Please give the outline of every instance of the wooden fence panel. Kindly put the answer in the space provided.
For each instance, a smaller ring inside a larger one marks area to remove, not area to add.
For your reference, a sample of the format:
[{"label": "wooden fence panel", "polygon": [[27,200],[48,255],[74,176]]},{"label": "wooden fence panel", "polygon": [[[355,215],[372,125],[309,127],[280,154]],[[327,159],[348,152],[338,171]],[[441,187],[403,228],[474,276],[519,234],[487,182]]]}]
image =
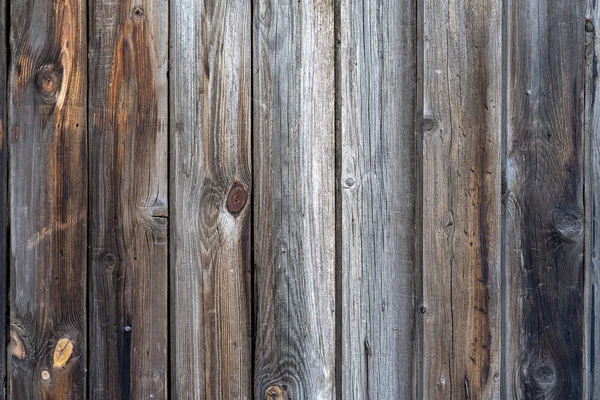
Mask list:
[{"label": "wooden fence panel", "polygon": [[251,307],[252,301],[250,219],[252,208],[250,198],[252,187],[250,164],[251,24],[251,0],[228,2],[213,1],[171,0],[171,69],[170,73],[171,181],[171,330],[172,398],[191,399],[252,399]]},{"label": "wooden fence panel", "polygon": [[583,276],[584,213],[583,204],[583,91],[585,16],[584,2],[511,0],[509,4],[507,117],[507,241],[506,245],[508,282],[507,291],[507,318],[505,395],[511,398],[583,398],[583,347],[584,343]]},{"label": "wooden fence panel", "polygon": [[415,150],[416,62],[416,9],[412,1],[364,0],[342,0],[340,11],[339,85],[338,95],[341,119],[337,129],[341,140],[341,220],[341,302],[338,306],[341,313],[341,354],[340,367],[342,399],[411,398],[413,371],[415,195],[416,154]]},{"label": "wooden fence panel", "polygon": [[86,60],[86,3],[81,0],[69,0],[55,4],[44,0],[23,0],[10,4],[10,45],[11,51],[9,111],[11,255],[10,278],[10,308],[11,330],[9,388],[9,398],[20,399],[83,397],[86,391],[86,351],[87,193],[86,93],[87,89]]},{"label": "wooden fence panel", "polygon": [[257,0],[254,7],[254,53],[253,70],[254,77],[253,150],[255,193],[254,213],[255,283],[257,308],[255,362],[255,399],[335,399],[335,293],[334,270],[335,263],[334,144],[334,71],[333,0]]},{"label": "wooden fence panel", "polygon": [[449,1],[425,0],[423,11],[424,25],[424,60],[423,179],[423,302],[421,310],[423,317],[423,399],[463,398],[478,399],[497,399],[500,395],[500,265],[501,129],[502,113],[502,2],[497,0]]},{"label": "wooden fence panel", "polygon": [[91,200],[90,204],[91,264],[90,355],[90,397],[101,399],[132,398],[167,399],[167,307],[167,224],[168,220],[167,189],[168,103],[167,78],[168,6],[164,0],[152,0],[141,3],[128,0],[112,1],[90,0],[90,87],[89,110]]}]

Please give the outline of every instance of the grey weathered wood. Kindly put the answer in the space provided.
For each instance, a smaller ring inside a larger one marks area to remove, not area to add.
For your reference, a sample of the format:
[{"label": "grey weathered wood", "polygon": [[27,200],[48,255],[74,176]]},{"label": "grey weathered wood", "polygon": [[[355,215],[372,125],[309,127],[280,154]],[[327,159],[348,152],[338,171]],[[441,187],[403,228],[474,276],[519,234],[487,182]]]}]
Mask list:
[{"label": "grey weathered wood", "polygon": [[240,211],[229,212],[227,198],[234,184],[243,186],[247,194],[252,190],[250,165],[251,21],[251,1],[220,2],[216,1],[171,0],[170,100],[171,154],[170,182],[171,228],[171,364],[172,398],[191,399],[252,399],[251,304],[252,300],[250,230],[251,201],[249,197]]},{"label": "grey weathered wood", "polygon": [[338,98],[341,105],[341,121],[338,125],[341,137],[341,302],[338,306],[342,315],[341,320],[341,394],[343,399],[382,399],[411,398],[413,390],[414,271],[415,191],[416,155],[415,151],[416,61],[416,10],[412,1],[378,0],[342,0],[340,9],[339,86]]},{"label": "grey weathered wood", "polygon": [[[7,69],[6,28],[7,24],[6,5],[5,0],[0,0],[0,60],[5,60],[0,62],[0,315],[5,316],[7,312],[7,281],[9,245],[8,236],[8,151],[7,118],[7,110],[6,73]],[[6,360],[7,318],[0,317],[0,400],[6,397]]]},{"label": "grey weathered wood", "polygon": [[500,236],[502,85],[502,2],[496,0],[450,1],[425,0],[423,10],[424,28],[424,95],[423,144],[423,299],[422,309],[423,327],[422,371],[424,375],[422,399],[466,398],[473,399],[498,399],[500,395]]},{"label": "grey weathered wood", "polygon": [[163,399],[168,397],[167,378],[167,281],[167,224],[168,220],[167,197],[167,149],[168,143],[167,98],[167,82],[168,4],[162,0],[140,2],[125,0],[114,1],[90,0],[90,45],[89,52],[90,94],[89,98],[90,172],[90,219],[91,266],[89,394],[92,399],[143,398]]},{"label": "grey weathered wood", "polygon": [[25,0],[10,3],[10,44],[11,52],[9,110],[9,133],[10,163],[9,170],[11,263],[10,268],[10,332],[8,397],[15,399],[59,399],[84,397],[86,390],[86,347],[87,187],[86,93],[87,89],[86,60],[86,3],[81,0],[50,2],[43,0]]},{"label": "grey weathered wood", "polygon": [[254,224],[254,248],[256,304],[255,399],[333,399],[335,395],[335,297],[334,274],[335,267],[334,162],[334,71],[333,0],[257,0],[254,5],[253,26],[254,31],[253,62],[254,85],[253,104]]},{"label": "grey weathered wood", "polygon": [[584,341],[583,276],[584,221],[583,194],[583,112],[585,20],[585,2],[513,0],[509,4],[507,107],[507,191],[506,208],[507,224],[506,263],[508,278],[507,307],[508,313],[507,339],[506,398],[551,399],[583,398],[583,351]]}]

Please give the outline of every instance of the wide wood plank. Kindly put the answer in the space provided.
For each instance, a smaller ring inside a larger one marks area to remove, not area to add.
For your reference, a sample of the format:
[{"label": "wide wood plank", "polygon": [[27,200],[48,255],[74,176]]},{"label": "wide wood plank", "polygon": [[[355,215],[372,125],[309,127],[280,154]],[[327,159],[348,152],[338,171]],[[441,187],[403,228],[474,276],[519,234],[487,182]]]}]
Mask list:
[{"label": "wide wood plank", "polygon": [[335,178],[334,131],[334,73],[333,0],[257,0],[254,5],[253,26],[253,68],[254,80],[253,104],[254,224],[254,248],[256,304],[255,399],[333,399],[335,395],[335,288],[334,284],[335,248],[334,182]]},{"label": "wide wood plank", "polygon": [[495,0],[449,1],[425,0],[423,9],[424,27],[424,86],[423,151],[423,302],[420,309],[423,320],[423,343],[422,366],[423,382],[422,399],[468,398],[473,399],[497,399],[500,395],[500,236],[502,83],[502,3]]},{"label": "wide wood plank", "polygon": [[168,215],[167,200],[167,147],[168,143],[167,98],[167,71],[168,11],[167,2],[160,0],[137,1],[131,0],[90,0],[90,46],[89,50],[90,94],[89,100],[91,249],[90,338],[90,397],[94,399],[141,398],[165,399],[168,395],[167,380],[167,309],[168,255],[167,236]]},{"label": "wide wood plank", "polygon": [[[7,281],[9,245],[8,234],[8,149],[7,124],[7,109],[6,74],[7,68],[6,29],[7,25],[6,4],[6,0],[0,0],[0,60],[5,60],[0,63],[0,315],[6,315],[7,311]],[[6,318],[1,318],[0,323],[0,357],[0,399],[6,397],[6,343],[7,333]]]},{"label": "wide wood plank", "polygon": [[170,82],[171,171],[170,182],[171,228],[171,363],[172,399],[252,399],[251,303],[252,297],[251,275],[250,218],[252,208],[249,195],[252,189],[250,166],[251,18],[251,1],[215,1],[171,0],[171,59]]},{"label": "wide wood plank", "polygon": [[416,59],[416,11],[412,1],[378,0],[342,0],[340,9],[339,98],[341,109],[341,122],[338,127],[341,137],[341,305],[341,370],[341,393],[343,399],[408,399],[412,397],[413,387],[414,274],[415,192],[416,155],[415,151]]},{"label": "wide wood plank", "polygon": [[508,5],[509,14],[507,104],[507,197],[506,202],[507,230],[506,257],[508,280],[507,290],[506,385],[505,398],[552,399],[583,398],[583,348],[584,344],[583,273],[584,225],[583,190],[583,114],[585,15],[585,2],[554,0],[540,2],[536,0],[511,0]]},{"label": "wide wood plank", "polygon": [[10,270],[10,298],[9,399],[53,399],[82,398],[86,392],[86,337],[87,205],[86,74],[87,51],[86,5],[84,0],[53,2],[43,0],[22,0],[10,4],[10,41],[11,55],[9,108],[10,186],[11,265]]}]

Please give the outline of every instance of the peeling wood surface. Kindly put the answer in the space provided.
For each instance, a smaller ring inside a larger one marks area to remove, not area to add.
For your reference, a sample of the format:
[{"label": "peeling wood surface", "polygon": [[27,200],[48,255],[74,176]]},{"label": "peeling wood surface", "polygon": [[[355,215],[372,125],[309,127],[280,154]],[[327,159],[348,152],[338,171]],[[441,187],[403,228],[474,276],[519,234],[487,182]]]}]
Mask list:
[{"label": "peeling wood surface", "polygon": [[190,399],[252,399],[252,338],[251,334],[252,300],[250,219],[252,207],[250,96],[251,92],[251,5],[249,1],[215,1],[171,0],[171,66],[170,75],[171,179],[170,184],[171,232],[171,377],[173,398]]},{"label": "peeling wood surface", "polygon": [[168,172],[167,168],[168,132],[167,40],[168,36],[167,4],[164,0],[136,1],[111,1],[91,0],[90,5],[89,96],[90,180],[90,241],[91,245],[90,286],[90,397],[105,399],[128,398],[135,399],[148,398],[163,399],[168,397],[167,363],[168,337],[167,257],[168,251]]}]

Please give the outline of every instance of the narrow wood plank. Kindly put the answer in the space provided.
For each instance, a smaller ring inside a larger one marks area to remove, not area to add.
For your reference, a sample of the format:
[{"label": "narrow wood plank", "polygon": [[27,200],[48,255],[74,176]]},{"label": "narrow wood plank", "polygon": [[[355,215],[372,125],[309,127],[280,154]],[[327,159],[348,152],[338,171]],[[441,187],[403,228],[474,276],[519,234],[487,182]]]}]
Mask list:
[{"label": "narrow wood plank", "polygon": [[90,0],[90,45],[89,54],[90,88],[89,106],[90,114],[90,241],[92,247],[90,329],[90,399],[144,398],[167,399],[167,317],[167,281],[167,227],[168,223],[167,190],[168,103],[167,81],[168,3],[162,0],[122,0],[114,1]]},{"label": "narrow wood plank", "polygon": [[508,48],[507,138],[508,154],[506,175],[508,194],[506,201],[507,229],[506,257],[508,278],[508,308],[506,394],[507,398],[552,399],[583,398],[583,347],[584,343],[583,274],[584,219],[583,214],[583,114],[585,15],[585,3],[556,0],[541,2],[534,0],[510,0],[508,20],[509,25]]},{"label": "narrow wood plank", "polygon": [[252,399],[251,309],[252,293],[251,277],[250,218],[252,208],[249,194],[252,189],[250,165],[251,19],[251,1],[221,2],[217,1],[171,0],[171,68],[170,72],[171,180],[170,190],[171,218],[171,359],[172,399]]},{"label": "narrow wood plank", "polygon": [[414,306],[415,175],[416,171],[415,135],[416,61],[416,10],[412,1],[381,0],[342,0],[340,11],[340,44],[341,158],[342,215],[341,234],[341,257],[342,325],[341,392],[344,399],[407,399],[412,397]]},{"label": "narrow wood plank", "polygon": [[10,3],[10,43],[11,53],[9,111],[10,173],[10,215],[11,237],[10,298],[9,399],[50,399],[83,398],[86,392],[86,337],[87,213],[87,141],[86,136],[87,54],[86,3],[82,0],[52,2],[41,0],[25,0]]},{"label": "narrow wood plank", "polygon": [[498,399],[500,395],[500,238],[502,82],[502,2],[496,0],[450,1],[424,0],[424,95],[423,150],[423,300],[421,311],[423,319],[423,399],[465,398],[474,399]]},{"label": "narrow wood plank", "polygon": [[600,358],[600,330],[598,326],[598,321],[600,309],[600,276],[598,256],[600,249],[600,233],[598,217],[600,205],[600,105],[596,98],[596,94],[600,88],[600,82],[598,78],[598,59],[600,55],[600,42],[597,28],[600,21],[600,8],[594,0],[587,0],[585,31],[585,116],[584,125],[586,130],[584,147],[585,171],[585,245],[584,277],[585,287],[585,318],[584,325],[585,329],[584,366],[584,398],[596,398],[600,396],[600,370],[598,362]]},{"label": "narrow wood plank", "polygon": [[331,399],[335,397],[335,303],[334,268],[335,263],[334,128],[334,71],[333,0],[257,0],[254,9],[254,40],[253,53],[254,95],[253,132],[255,199],[254,208],[256,308],[255,399]]},{"label": "narrow wood plank", "polygon": [[5,60],[0,63],[0,356],[0,399],[6,398],[6,362],[7,322],[6,313],[8,312],[7,305],[7,282],[9,245],[8,234],[8,148],[7,125],[7,94],[6,89],[8,60],[7,55],[6,40],[7,34],[6,29],[8,20],[6,10],[6,0],[0,0],[0,60]]}]

